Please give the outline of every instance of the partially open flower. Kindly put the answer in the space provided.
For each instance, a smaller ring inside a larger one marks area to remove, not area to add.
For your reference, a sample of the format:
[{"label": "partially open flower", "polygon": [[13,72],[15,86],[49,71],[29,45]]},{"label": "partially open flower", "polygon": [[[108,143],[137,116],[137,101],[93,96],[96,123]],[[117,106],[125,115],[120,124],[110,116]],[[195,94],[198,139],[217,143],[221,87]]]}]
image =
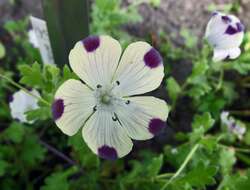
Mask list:
[{"label": "partially open flower", "polygon": [[[24,123],[33,123],[33,121],[27,121],[26,111],[27,112],[39,108],[38,104],[38,100],[30,95],[26,94],[24,91],[20,90],[16,92],[15,92],[12,97],[9,104],[10,109],[12,118]],[[40,96],[39,92],[35,90],[32,90],[29,92],[37,96]]]},{"label": "partially open flower", "polygon": [[228,131],[232,132],[234,134],[240,139],[242,139],[244,134],[245,134],[246,130],[245,126],[242,125],[242,123],[238,122],[232,117],[229,116],[229,112],[222,112],[221,115],[221,120],[222,124],[227,126]]},{"label": "partially open flower", "polygon": [[85,84],[78,80],[71,79],[62,84],[57,91],[55,96],[55,100],[52,106],[52,111],[55,122],[62,132],[70,136],[75,135],[82,126],[82,133],[83,137],[87,144],[94,153],[105,159],[114,159],[125,156],[131,151],[133,144],[131,139],[140,140],[150,139],[164,128],[168,115],[169,109],[165,101],[149,96],[133,96],[155,90],[160,84],[164,75],[164,69],[161,57],[157,50],[145,42],[136,42],[129,45],[126,49],[121,58],[122,50],[118,41],[108,36],[91,36],[77,43],[70,53],[69,58],[71,68]]},{"label": "partially open flower", "polygon": [[226,58],[233,59],[237,58],[240,55],[241,51],[239,47],[241,44],[243,40],[244,34],[244,26],[236,16],[232,15],[227,15],[223,13],[218,12],[214,12],[210,20],[207,25],[205,36],[209,43],[214,49],[214,53],[213,58],[214,61],[220,61],[226,59]]}]

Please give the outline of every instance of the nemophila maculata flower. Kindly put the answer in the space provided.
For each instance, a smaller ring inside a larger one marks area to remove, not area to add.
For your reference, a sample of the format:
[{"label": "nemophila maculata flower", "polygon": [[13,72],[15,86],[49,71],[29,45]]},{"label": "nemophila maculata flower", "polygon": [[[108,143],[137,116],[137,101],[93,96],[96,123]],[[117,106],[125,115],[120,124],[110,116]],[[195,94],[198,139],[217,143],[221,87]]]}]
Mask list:
[{"label": "nemophila maculata flower", "polygon": [[70,136],[76,134],[81,127],[82,129],[82,136],[86,143],[94,153],[105,159],[114,159],[125,156],[131,151],[133,144],[131,139],[138,140],[144,140],[152,138],[164,128],[167,118],[169,110],[166,102],[157,98],[149,96],[134,96],[154,90],[159,86],[164,76],[164,69],[162,59],[158,51],[147,43],[141,41],[130,44],[122,54],[121,46],[118,41],[109,36],[90,36],[83,40],[76,43],[75,47],[71,50],[69,57],[70,66],[81,80],[77,80],[71,79],[62,84],[56,92],[54,102],[52,106],[52,112],[55,122],[62,132]]},{"label": "nemophila maculata flower", "polygon": [[[30,95],[21,90],[20,90],[16,92],[10,97],[9,104],[10,109],[12,118],[17,120],[20,122],[25,123],[29,123],[31,124],[35,121],[28,121],[27,119],[26,112],[34,110],[40,107],[38,105],[38,100]],[[30,94],[31,93],[37,96],[40,96],[39,92],[35,90],[30,90]]]},{"label": "nemophila maculata flower", "polygon": [[223,13],[218,12],[214,12],[210,20],[207,25],[206,30],[205,37],[213,48],[214,49],[213,58],[214,61],[221,61],[225,59],[234,59],[238,57],[241,53],[241,49],[239,48],[243,40],[244,34],[244,26],[241,22],[236,16],[232,15],[227,15]]},{"label": "nemophila maculata flower", "polygon": [[239,139],[242,139],[244,134],[245,134],[246,130],[246,129],[242,124],[242,123],[237,122],[234,118],[229,116],[229,112],[222,112],[220,118],[221,116],[221,120],[222,124],[226,125],[226,126],[228,130],[229,131],[236,135]]}]

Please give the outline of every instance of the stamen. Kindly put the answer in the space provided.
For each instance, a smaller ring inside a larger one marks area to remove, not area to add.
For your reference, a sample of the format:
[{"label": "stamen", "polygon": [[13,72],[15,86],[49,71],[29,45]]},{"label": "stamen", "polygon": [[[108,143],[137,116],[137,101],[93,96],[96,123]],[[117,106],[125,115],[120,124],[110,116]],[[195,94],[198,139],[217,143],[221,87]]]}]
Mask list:
[{"label": "stamen", "polygon": [[117,121],[117,117],[114,115],[112,118],[113,121]]}]

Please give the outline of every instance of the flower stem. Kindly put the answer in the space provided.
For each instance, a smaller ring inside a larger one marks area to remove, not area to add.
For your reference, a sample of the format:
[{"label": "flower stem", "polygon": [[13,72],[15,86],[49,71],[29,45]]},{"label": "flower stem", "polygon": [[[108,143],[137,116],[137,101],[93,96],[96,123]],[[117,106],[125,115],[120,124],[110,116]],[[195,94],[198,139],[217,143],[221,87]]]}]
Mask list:
[{"label": "flower stem", "polygon": [[26,93],[27,94],[42,102],[47,105],[50,106],[50,103],[44,99],[43,98],[31,93],[30,91],[23,87],[22,86],[11,79],[1,74],[0,73],[0,77],[4,79],[10,83],[14,86],[20,89]]},{"label": "flower stem", "polygon": [[171,177],[169,181],[167,181],[161,189],[161,190],[165,190],[170,183],[177,177],[178,177],[183,170],[191,159],[194,154],[199,147],[199,144],[196,144],[191,150],[182,164],[175,174]]}]

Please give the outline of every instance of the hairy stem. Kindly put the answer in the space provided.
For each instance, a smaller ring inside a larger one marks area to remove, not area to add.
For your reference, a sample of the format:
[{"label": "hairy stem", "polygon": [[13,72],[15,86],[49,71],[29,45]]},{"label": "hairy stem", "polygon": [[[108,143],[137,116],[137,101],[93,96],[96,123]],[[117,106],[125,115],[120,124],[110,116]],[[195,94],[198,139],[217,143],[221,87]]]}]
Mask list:
[{"label": "hairy stem", "polygon": [[41,97],[31,93],[31,92],[22,86],[11,79],[5,76],[0,74],[0,77],[4,79],[10,83],[14,86],[20,89],[26,93],[27,94],[42,102],[47,105],[50,106],[50,103]]}]

